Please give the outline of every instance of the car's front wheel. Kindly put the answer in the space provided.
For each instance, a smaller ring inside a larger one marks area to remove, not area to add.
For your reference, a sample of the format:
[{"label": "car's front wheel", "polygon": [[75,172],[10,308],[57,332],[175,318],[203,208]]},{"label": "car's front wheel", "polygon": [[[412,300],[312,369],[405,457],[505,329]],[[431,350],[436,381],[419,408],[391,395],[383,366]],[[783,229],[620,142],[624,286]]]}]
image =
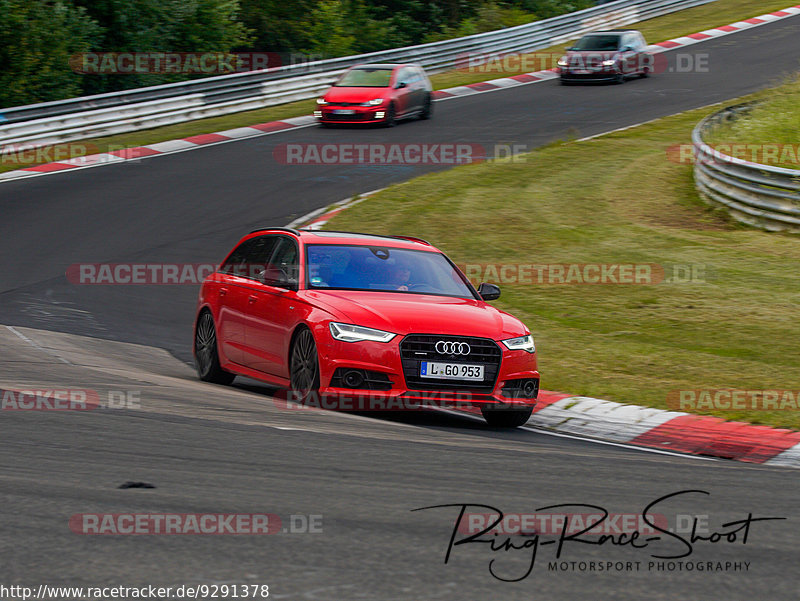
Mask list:
[{"label": "car's front wheel", "polygon": [[292,345],[290,363],[290,381],[294,400],[301,403],[311,400],[317,395],[320,386],[319,363],[315,341],[312,332],[304,326],[297,334]]},{"label": "car's front wheel", "polygon": [[221,384],[229,384],[234,381],[235,375],[222,369],[219,360],[216,332],[213,318],[209,310],[204,310],[198,320],[195,330],[194,353],[196,369],[200,379],[204,381]]},{"label": "car's front wheel", "polygon": [[396,124],[396,109],[394,104],[390,104],[387,109],[384,121],[384,127],[394,127]]},{"label": "car's front wheel", "polygon": [[425,120],[430,119],[432,115],[433,108],[432,103],[432,98],[429,93],[424,104],[421,112],[419,116],[420,119]]},{"label": "car's front wheel", "polygon": [[524,425],[529,419],[532,413],[532,408],[520,409],[503,409],[481,408],[482,415],[489,426],[501,428],[515,428]]}]

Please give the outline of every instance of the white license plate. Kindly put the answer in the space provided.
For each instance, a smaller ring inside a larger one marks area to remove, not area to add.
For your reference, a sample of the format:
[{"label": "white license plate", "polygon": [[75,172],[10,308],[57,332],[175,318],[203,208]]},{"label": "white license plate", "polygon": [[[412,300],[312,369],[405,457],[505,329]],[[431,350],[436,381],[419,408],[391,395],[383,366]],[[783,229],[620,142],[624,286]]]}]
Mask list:
[{"label": "white license plate", "polygon": [[575,69],[571,71],[574,74],[584,75],[589,74],[593,72],[592,70],[584,69]]},{"label": "white license plate", "polygon": [[435,379],[446,379],[469,380],[482,381],[484,378],[484,365],[472,365],[449,363],[430,362],[422,361],[420,367],[420,377]]},{"label": "white license plate", "polygon": [[354,115],[356,111],[351,109],[334,109],[331,113],[338,115]]}]

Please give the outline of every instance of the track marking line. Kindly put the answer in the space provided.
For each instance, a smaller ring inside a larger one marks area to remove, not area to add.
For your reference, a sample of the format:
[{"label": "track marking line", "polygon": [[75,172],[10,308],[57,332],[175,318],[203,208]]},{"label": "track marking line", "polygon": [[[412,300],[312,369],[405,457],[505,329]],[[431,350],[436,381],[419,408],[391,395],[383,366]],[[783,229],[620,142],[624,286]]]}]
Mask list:
[{"label": "track marking line", "polygon": [[15,335],[35,348],[58,359],[60,361],[68,365],[74,365],[69,361],[65,359],[51,350],[41,346],[36,342],[23,334],[11,326],[6,325],[5,327],[11,332]]}]

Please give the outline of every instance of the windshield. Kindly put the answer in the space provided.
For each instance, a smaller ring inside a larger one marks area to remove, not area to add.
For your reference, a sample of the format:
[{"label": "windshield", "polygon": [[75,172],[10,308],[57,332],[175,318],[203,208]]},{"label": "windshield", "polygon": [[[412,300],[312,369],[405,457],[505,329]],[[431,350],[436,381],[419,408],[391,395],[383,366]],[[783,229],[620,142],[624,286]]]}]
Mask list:
[{"label": "windshield", "polygon": [[344,74],[341,79],[334,84],[335,87],[389,87],[392,73],[392,68],[354,68]]},{"label": "windshield", "polygon": [[591,35],[582,37],[573,47],[572,50],[585,51],[613,51],[619,49],[620,40],[620,36],[616,35]]},{"label": "windshield", "polygon": [[360,245],[310,245],[305,248],[309,289],[344,289],[426,294],[467,298],[476,298],[460,274],[442,253]]}]

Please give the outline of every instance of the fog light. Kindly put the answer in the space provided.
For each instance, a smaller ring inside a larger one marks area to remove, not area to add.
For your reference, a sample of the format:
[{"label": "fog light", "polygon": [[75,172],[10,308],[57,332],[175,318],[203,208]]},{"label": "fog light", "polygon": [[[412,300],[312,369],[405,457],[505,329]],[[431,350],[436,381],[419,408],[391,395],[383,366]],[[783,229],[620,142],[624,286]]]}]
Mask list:
[{"label": "fog light", "polygon": [[347,388],[359,388],[363,385],[364,381],[364,376],[360,371],[354,370],[350,370],[345,373],[343,377],[343,382]]},{"label": "fog light", "polygon": [[533,380],[528,380],[524,385],[523,389],[523,393],[525,397],[530,398],[534,398],[536,390],[536,386]]},{"label": "fog light", "polygon": [[322,116],[322,111],[316,111],[316,109],[313,113],[314,117],[317,118],[321,118]]},{"label": "fog light", "polygon": [[380,119],[384,118],[385,114],[385,111],[379,111],[375,113],[375,117],[376,119]]}]

